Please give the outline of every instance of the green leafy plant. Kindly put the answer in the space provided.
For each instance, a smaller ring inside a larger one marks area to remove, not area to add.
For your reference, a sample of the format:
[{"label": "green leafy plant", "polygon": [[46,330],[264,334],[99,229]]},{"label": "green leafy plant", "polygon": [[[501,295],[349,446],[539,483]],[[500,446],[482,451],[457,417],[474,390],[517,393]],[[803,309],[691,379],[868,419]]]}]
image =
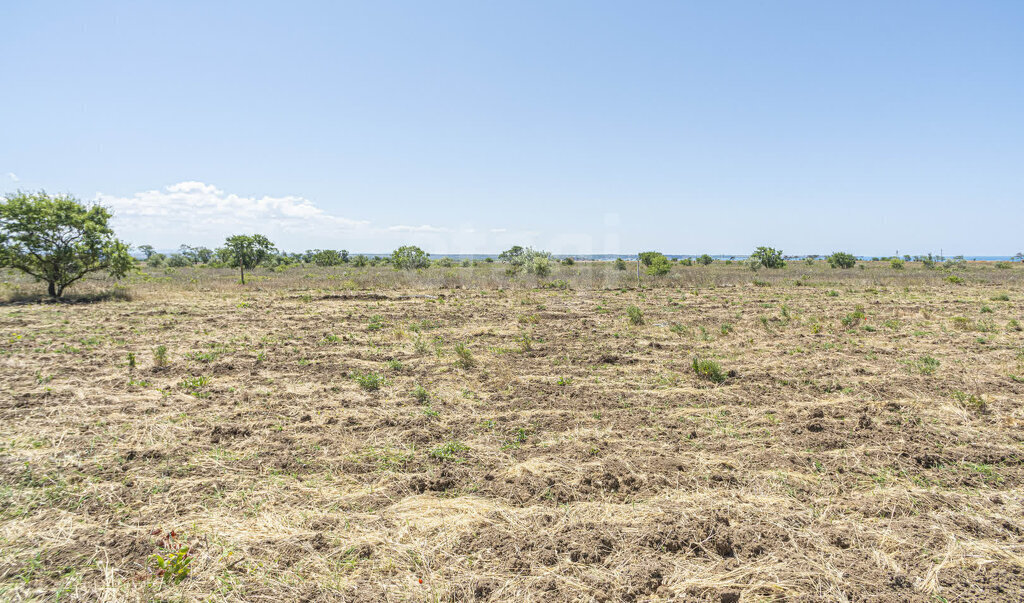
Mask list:
[{"label": "green leafy plant", "polygon": [[770,247],[760,246],[751,254],[750,259],[752,266],[758,266],[771,269],[779,269],[784,268],[785,264],[782,251]]},{"label": "green leafy plant", "polygon": [[937,359],[929,355],[922,355],[915,361],[914,365],[918,372],[925,375],[931,375],[936,372],[940,365],[940,361]]},{"label": "green leafy plant", "polygon": [[391,259],[391,263],[395,269],[400,269],[411,270],[425,268],[430,266],[429,254],[425,252],[417,246],[402,246],[392,252]]},{"label": "green leafy plant", "polygon": [[705,359],[698,357],[694,357],[692,363],[692,367],[695,374],[700,378],[717,384],[725,381],[727,376],[722,370],[718,362],[710,359]]},{"label": "green leafy plant", "polygon": [[856,257],[851,254],[844,252],[835,252],[826,258],[829,264],[833,268],[848,269],[853,268],[856,264]]},{"label": "green leafy plant", "polygon": [[625,261],[621,258],[616,258],[614,262],[614,268],[620,271],[624,271],[627,269],[627,265]]},{"label": "green leafy plant", "polygon": [[159,345],[153,350],[154,366],[160,368],[166,367],[169,363],[168,356],[168,348],[164,345]]},{"label": "green leafy plant", "polygon": [[903,270],[905,266],[905,260],[898,258],[892,258],[890,261],[890,265],[892,269],[897,270]]},{"label": "green leafy plant", "polygon": [[[160,538],[159,551],[150,557],[150,563],[155,571],[155,575],[163,580],[167,584],[178,584],[188,578],[191,572],[191,565],[193,558],[191,554],[191,547],[183,543],[179,534],[172,530]],[[153,535],[159,535],[161,531],[156,530]]]},{"label": "green leafy plant", "polygon": [[185,378],[179,383],[179,387],[188,394],[198,398],[208,397],[209,393],[202,390],[210,383],[210,379],[205,376],[194,376]]},{"label": "green leafy plant", "polygon": [[953,398],[961,408],[978,413],[984,413],[987,409],[987,403],[981,395],[970,394],[957,390],[952,393]]},{"label": "green leafy plant", "polygon": [[462,343],[458,343],[453,347],[457,357],[456,364],[466,369],[472,368],[475,364],[475,360],[471,352],[466,345]]},{"label": "green leafy plant", "polygon": [[246,270],[252,271],[258,266],[268,260],[276,251],[275,247],[265,236],[258,234],[254,235],[236,235],[226,238],[225,247],[219,250],[229,266],[240,269],[240,283],[245,284],[245,274]]},{"label": "green leafy plant", "polygon": [[463,460],[458,454],[469,451],[469,447],[462,443],[456,440],[451,440],[430,450],[428,454],[431,457],[439,460],[460,462]]},{"label": "green leafy plant", "polygon": [[630,305],[627,309],[627,314],[630,324],[639,326],[645,324],[643,314],[639,307],[634,305]]},{"label": "green leafy plant", "polygon": [[431,397],[428,391],[421,385],[416,385],[411,393],[412,397],[421,403],[425,403],[429,401]]},{"label": "green leafy plant", "polygon": [[383,376],[377,373],[371,372],[367,372],[365,373],[358,373],[353,376],[353,378],[359,385],[362,389],[369,391],[378,391],[386,382]]},{"label": "green leafy plant", "polygon": [[86,205],[71,195],[48,196],[45,192],[31,193],[19,192],[6,195],[4,201],[0,203],[0,267],[18,270],[46,283],[49,295],[53,298],[61,298],[66,288],[92,272],[105,272],[114,278],[122,278],[135,268],[135,261],[129,253],[128,245],[117,239],[109,225],[111,213],[100,205]]}]

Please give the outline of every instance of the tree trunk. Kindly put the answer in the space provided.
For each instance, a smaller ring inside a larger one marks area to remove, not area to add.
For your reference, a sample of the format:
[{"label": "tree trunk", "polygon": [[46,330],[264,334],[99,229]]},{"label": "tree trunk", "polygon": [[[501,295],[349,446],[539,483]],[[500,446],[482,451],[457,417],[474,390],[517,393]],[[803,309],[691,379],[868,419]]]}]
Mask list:
[{"label": "tree trunk", "polygon": [[240,267],[241,277],[241,284],[245,285],[244,271],[244,267]]},{"label": "tree trunk", "polygon": [[59,293],[57,291],[55,282],[50,281],[52,282],[48,282],[48,293],[50,297],[55,298],[59,297]]}]

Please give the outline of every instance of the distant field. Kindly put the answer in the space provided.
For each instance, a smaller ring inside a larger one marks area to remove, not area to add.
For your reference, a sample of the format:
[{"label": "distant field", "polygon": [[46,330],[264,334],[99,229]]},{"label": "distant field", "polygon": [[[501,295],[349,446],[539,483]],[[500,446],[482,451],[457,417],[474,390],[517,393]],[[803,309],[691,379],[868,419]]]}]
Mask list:
[{"label": "distant field", "polygon": [[[558,266],[548,278],[508,277],[499,263],[401,273],[386,267],[261,270],[243,287],[232,270],[207,269],[147,270],[118,288],[102,280],[83,284],[66,304],[37,303],[42,287],[11,275],[0,290],[0,464],[0,600],[635,601],[667,599],[703,601],[1022,601],[1024,589],[1024,264],[969,263],[951,270],[873,262],[847,271],[796,260],[783,269],[752,271],[742,265],[674,266],[668,277],[641,277],[603,262]],[[184,545],[190,554],[177,562],[169,554]],[[166,559],[163,577],[154,554]]]}]

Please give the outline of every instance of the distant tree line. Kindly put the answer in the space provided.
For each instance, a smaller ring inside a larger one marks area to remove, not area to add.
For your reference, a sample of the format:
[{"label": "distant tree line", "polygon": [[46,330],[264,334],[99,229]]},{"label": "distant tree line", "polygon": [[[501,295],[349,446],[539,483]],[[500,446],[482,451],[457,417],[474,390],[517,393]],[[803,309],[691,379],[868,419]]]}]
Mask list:
[{"label": "distant tree line", "polygon": [[[50,296],[60,298],[68,287],[91,273],[104,272],[115,278],[122,278],[137,267],[128,244],[117,239],[109,223],[112,214],[102,206],[83,203],[72,196],[18,191],[0,202],[0,268],[19,270],[46,284]],[[167,255],[157,252],[151,244],[137,247],[148,267],[180,267],[201,266],[238,268],[242,284],[247,273],[260,266],[275,267],[306,264],[327,267],[351,264],[355,267],[384,264],[399,270],[420,270],[434,266],[450,268],[458,264],[448,256],[431,261],[430,254],[413,244],[400,247],[389,256],[351,256],[347,250],[313,249],[300,253],[283,253],[266,237],[259,234],[227,236],[223,246],[213,249],[202,246],[181,245],[177,252]],[[506,272],[510,277],[525,273],[541,277],[550,275],[556,262],[551,252],[516,245],[500,254],[498,260],[507,265]],[[716,261],[708,254],[679,261],[656,251],[639,253],[638,260],[651,276],[663,276],[671,272],[673,263],[709,266]],[[924,256],[909,256],[872,259],[890,262],[892,269],[903,270],[905,262],[918,261],[926,268],[941,267],[945,270],[963,270],[967,264],[962,255],[949,259],[928,254]],[[786,258],[781,250],[761,245],[746,260],[752,270],[785,268]],[[824,258],[832,268],[847,269],[857,266],[857,258],[850,253],[838,251]],[[626,262],[618,257],[612,265],[618,270],[627,270]],[[465,267],[479,265],[480,261],[465,259],[460,264]],[[561,259],[562,265],[575,265],[574,257]],[[1024,252],[1018,252],[1012,259],[1024,262]],[[996,262],[996,268],[1010,268],[1009,262]],[[818,256],[805,256],[805,262],[814,263]],[[487,257],[482,262],[491,263],[494,259]]]}]

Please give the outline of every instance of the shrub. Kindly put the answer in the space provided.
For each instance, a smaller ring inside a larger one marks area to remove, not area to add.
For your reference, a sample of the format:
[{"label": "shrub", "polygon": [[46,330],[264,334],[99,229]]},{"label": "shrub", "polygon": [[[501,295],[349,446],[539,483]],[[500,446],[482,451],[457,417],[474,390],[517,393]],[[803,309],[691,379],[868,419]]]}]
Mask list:
[{"label": "shrub", "polygon": [[181,254],[172,254],[167,260],[167,267],[178,268],[191,266],[194,264],[187,258]]},{"label": "shrub", "polygon": [[456,266],[455,261],[451,258],[446,256],[435,261],[435,265],[445,268],[452,268]]},{"label": "shrub", "polygon": [[714,360],[695,357],[692,362],[692,367],[694,372],[699,378],[716,383],[721,383],[726,380],[726,376],[723,372],[719,364]]},{"label": "shrub", "polygon": [[671,268],[671,264],[666,256],[658,252],[652,251],[639,253],[639,260],[643,265],[647,267],[647,273],[651,275],[660,276],[668,273]]},{"label": "shrub", "polygon": [[751,254],[750,258],[752,265],[773,269],[779,269],[784,268],[785,264],[783,257],[782,251],[770,247],[760,246]]},{"label": "shrub", "polygon": [[168,365],[167,351],[167,347],[164,345],[158,345],[154,350],[154,366],[160,368],[164,367]]},{"label": "shrub", "polygon": [[656,258],[660,257],[664,258],[665,256],[659,252],[653,251],[648,251],[646,252],[641,252],[638,256],[640,262],[645,266],[651,266],[654,262]]},{"label": "shrub", "polygon": [[614,262],[614,267],[616,270],[625,271],[627,268],[626,262],[621,258],[616,258]]},{"label": "shrub", "polygon": [[962,284],[966,281],[962,277],[955,275],[949,275],[945,280],[952,284]]},{"label": "shrub", "polygon": [[571,266],[575,264],[575,262],[574,258],[570,257],[566,257],[561,260],[561,264]]},{"label": "shrub", "polygon": [[539,277],[549,276],[552,270],[551,263],[548,257],[537,256],[531,259],[530,263],[527,266],[527,271],[532,273]]},{"label": "shrub", "polygon": [[1012,267],[1011,263],[1003,261],[1001,261],[994,264],[995,268],[1000,269],[1011,269]]},{"label": "shrub", "polygon": [[647,274],[654,276],[663,276],[669,273],[671,269],[671,264],[665,256],[659,254],[660,257],[654,259],[647,269]]},{"label": "shrub", "polygon": [[644,320],[642,312],[637,306],[632,305],[627,308],[627,313],[629,320],[630,324],[637,325],[643,325],[645,321]]},{"label": "shrub", "polygon": [[842,324],[847,327],[851,327],[859,325],[864,319],[866,317],[864,307],[861,305],[856,305],[854,311],[842,319]]},{"label": "shrub", "polygon": [[[694,261],[690,258],[684,258],[683,260],[679,261],[680,264],[684,266],[690,266],[694,265]],[[674,261],[678,261],[675,259],[671,260]]]},{"label": "shrub", "polygon": [[475,364],[475,360],[470,350],[462,343],[459,343],[454,346],[454,350],[457,356],[456,364],[467,369],[472,368]]},{"label": "shrub", "polygon": [[899,270],[905,269],[904,268],[905,261],[899,258],[892,258],[890,261],[890,265],[892,269]]},{"label": "shrub", "polygon": [[1003,292],[996,295],[990,298],[993,301],[1010,301],[1010,297],[1009,297],[1008,293]]},{"label": "shrub", "polygon": [[383,376],[379,374],[371,372],[366,373],[361,373],[354,375],[353,379],[365,390],[370,391],[375,391],[380,389],[386,382]]},{"label": "shrub", "polygon": [[697,258],[696,261],[698,264],[706,266],[711,264],[715,261],[709,254],[703,254]]},{"label": "shrub", "polygon": [[395,269],[401,269],[410,270],[423,268],[427,268],[430,264],[429,255],[417,246],[402,246],[392,252],[391,258],[391,262]]},{"label": "shrub", "polygon": [[369,262],[368,258],[364,255],[361,254],[354,257],[352,262],[355,267],[363,267],[367,266]]},{"label": "shrub", "polygon": [[834,252],[833,254],[827,257],[827,261],[832,268],[848,269],[853,268],[856,264],[856,258],[851,254],[844,252]]}]

